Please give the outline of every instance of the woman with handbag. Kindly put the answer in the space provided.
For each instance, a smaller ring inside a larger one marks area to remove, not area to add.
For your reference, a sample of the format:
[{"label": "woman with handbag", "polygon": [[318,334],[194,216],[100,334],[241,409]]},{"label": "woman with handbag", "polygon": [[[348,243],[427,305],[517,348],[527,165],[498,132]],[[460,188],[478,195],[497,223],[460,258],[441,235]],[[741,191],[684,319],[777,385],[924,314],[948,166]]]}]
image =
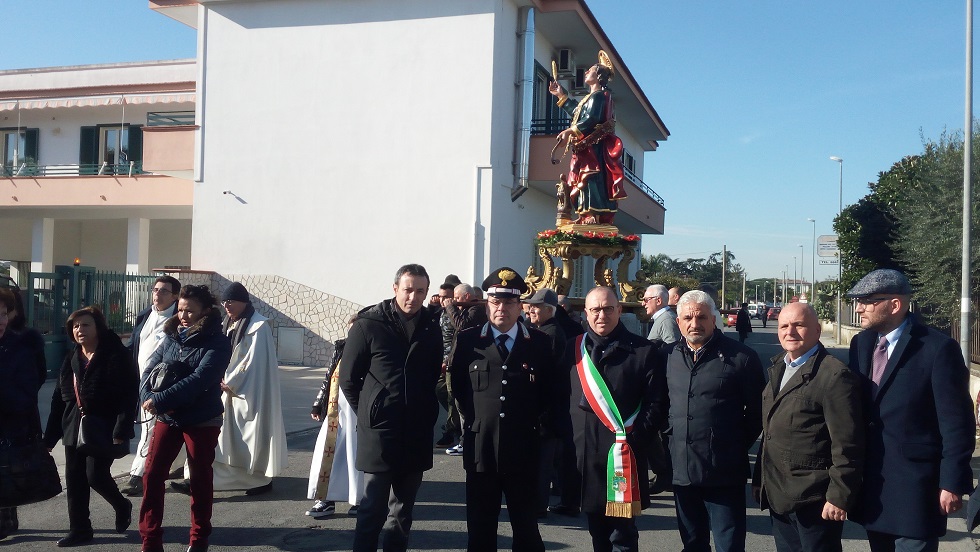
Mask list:
[{"label": "woman with handbag", "polygon": [[[165,339],[147,363],[152,368],[145,373],[140,386],[140,402],[144,411],[156,417],[145,465],[143,501],[140,510],[139,525],[144,552],[159,552],[163,550],[163,521],[165,484],[171,464],[181,447],[185,444],[190,473],[191,519],[189,552],[207,551],[210,533],[213,498],[213,465],[218,437],[222,424],[223,408],[220,383],[231,357],[231,345],[222,332],[222,318],[216,300],[207,287],[187,285],[180,290],[176,315],[164,324]],[[180,374],[178,379],[162,376],[163,371]]]},{"label": "woman with handbag", "polygon": [[69,525],[69,533],[57,542],[58,547],[70,547],[90,542],[93,536],[89,507],[90,489],[94,490],[113,507],[115,514],[115,532],[124,533],[131,523],[132,503],[121,494],[110,472],[113,460],[125,456],[129,449],[129,440],[133,438],[138,392],[138,375],[132,357],[117,334],[108,328],[104,315],[98,307],[88,306],[73,312],[65,322],[65,329],[75,346],[64,359],[53,397],[44,440],[50,450],[61,438],[65,447],[65,472]]},{"label": "woman with handbag", "polygon": [[[4,539],[19,528],[16,505],[49,498],[60,492],[60,483],[54,463],[48,455],[48,468],[53,470],[54,482],[48,481],[49,486],[36,479],[36,473],[21,478],[14,474],[24,473],[25,464],[41,464],[23,451],[33,443],[39,454],[46,455],[40,442],[41,430],[37,399],[38,388],[42,382],[35,371],[32,342],[12,329],[10,322],[14,317],[17,304],[15,293],[3,287],[0,291],[0,383],[0,442],[0,502],[4,507],[0,507],[0,540]],[[54,486],[46,496],[29,496],[39,491],[38,486],[49,487],[53,482]]]}]

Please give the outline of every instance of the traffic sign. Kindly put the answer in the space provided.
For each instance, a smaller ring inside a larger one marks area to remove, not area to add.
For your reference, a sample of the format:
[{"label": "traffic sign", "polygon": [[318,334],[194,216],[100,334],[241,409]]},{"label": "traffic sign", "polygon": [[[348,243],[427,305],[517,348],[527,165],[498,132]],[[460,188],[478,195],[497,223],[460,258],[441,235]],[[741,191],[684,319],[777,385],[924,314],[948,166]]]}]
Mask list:
[{"label": "traffic sign", "polygon": [[821,257],[837,257],[839,250],[837,244],[837,235],[820,235],[817,240],[817,255]]},{"label": "traffic sign", "polygon": [[825,265],[837,265],[839,264],[837,259],[819,259],[818,264],[822,266]]}]

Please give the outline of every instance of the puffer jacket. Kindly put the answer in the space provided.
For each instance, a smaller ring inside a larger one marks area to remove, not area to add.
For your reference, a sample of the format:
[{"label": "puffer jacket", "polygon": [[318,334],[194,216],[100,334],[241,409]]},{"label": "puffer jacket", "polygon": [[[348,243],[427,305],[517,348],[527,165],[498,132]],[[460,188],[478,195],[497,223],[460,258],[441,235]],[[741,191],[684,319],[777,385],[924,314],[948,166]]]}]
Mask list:
[{"label": "puffer jacket", "polygon": [[[164,325],[165,340],[149,360],[147,370],[140,385],[140,403],[152,398],[160,420],[179,427],[188,427],[203,423],[222,414],[224,410],[222,401],[220,384],[231,358],[231,345],[221,328],[222,319],[218,309],[214,308],[191,327],[182,340],[178,334],[180,324],[177,316],[171,317]],[[148,387],[149,374],[159,362],[184,361],[194,370],[189,375],[162,392],[152,393]]]},{"label": "puffer jacket", "polygon": [[77,377],[78,392],[85,414],[102,417],[114,422],[113,438],[125,440],[135,437],[134,426],[139,376],[134,361],[118,336],[111,331],[99,337],[99,344],[87,367],[83,368],[78,345],[74,346],[65,357],[52,398],[51,408],[44,437],[45,444],[51,449],[61,438],[66,446],[76,446],[78,425],[81,417],[76,399],[75,382]]}]

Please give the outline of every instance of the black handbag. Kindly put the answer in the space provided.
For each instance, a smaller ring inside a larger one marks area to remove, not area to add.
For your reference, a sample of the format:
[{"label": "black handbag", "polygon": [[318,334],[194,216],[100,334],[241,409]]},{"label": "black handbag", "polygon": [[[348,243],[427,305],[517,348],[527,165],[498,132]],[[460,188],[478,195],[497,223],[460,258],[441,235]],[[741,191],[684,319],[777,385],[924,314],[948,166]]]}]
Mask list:
[{"label": "black handbag", "polygon": [[169,388],[182,379],[190,375],[193,371],[192,367],[185,362],[179,360],[168,362],[160,362],[152,368],[147,379],[147,386],[150,392],[157,393],[161,392]]},{"label": "black handbag", "polygon": [[118,459],[125,457],[129,452],[129,440],[124,440],[118,444],[113,443],[113,434],[114,423],[101,416],[87,415],[83,414],[79,423],[76,444],[76,449],[81,453],[92,457]]},{"label": "black handbag", "polygon": [[76,450],[85,455],[97,458],[121,459],[129,453],[129,440],[125,439],[121,443],[115,444],[113,438],[114,422],[102,416],[86,415],[78,392],[77,377],[74,382],[77,406],[81,415],[76,438]]},{"label": "black handbag", "polygon": [[57,467],[53,458],[41,442],[33,442],[28,444],[16,445],[8,443],[0,444],[0,508],[13,507],[47,500],[63,492]]}]

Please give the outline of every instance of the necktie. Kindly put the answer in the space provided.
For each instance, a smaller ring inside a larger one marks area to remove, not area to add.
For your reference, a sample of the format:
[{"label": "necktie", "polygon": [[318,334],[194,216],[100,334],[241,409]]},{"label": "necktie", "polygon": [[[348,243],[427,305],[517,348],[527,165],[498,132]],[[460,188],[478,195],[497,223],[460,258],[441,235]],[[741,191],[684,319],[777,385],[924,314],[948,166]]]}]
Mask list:
[{"label": "necktie", "polygon": [[508,355],[508,349],[506,344],[509,336],[506,334],[500,334],[496,339],[497,347],[502,359],[506,359]]},{"label": "necktie", "polygon": [[880,383],[888,361],[888,356],[887,352],[888,346],[888,341],[884,335],[879,340],[873,354],[872,363],[873,370],[872,375],[872,380],[874,383],[876,388]]}]

